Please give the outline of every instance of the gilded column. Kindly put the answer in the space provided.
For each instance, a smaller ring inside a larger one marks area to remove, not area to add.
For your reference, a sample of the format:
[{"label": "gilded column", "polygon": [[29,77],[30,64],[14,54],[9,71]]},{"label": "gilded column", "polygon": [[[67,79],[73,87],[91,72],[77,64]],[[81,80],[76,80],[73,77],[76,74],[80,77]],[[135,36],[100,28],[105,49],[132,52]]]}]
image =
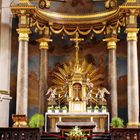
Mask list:
[{"label": "gilded column", "polygon": [[45,93],[47,90],[47,81],[48,65],[48,52],[47,54],[48,46],[48,42],[49,42],[52,40],[48,38],[40,38],[42,39],[38,39],[38,41],[40,44],[40,67],[39,82],[39,111],[40,113],[44,113],[45,109],[44,106],[45,108],[45,101],[44,103],[45,99]]},{"label": "gilded column", "polygon": [[28,28],[19,28],[18,30],[17,28],[18,35],[19,33],[19,39],[18,37],[19,43],[18,60],[17,78],[17,89],[16,106],[16,114],[19,115],[23,115],[23,114],[27,116],[28,104],[28,45],[30,29]]},{"label": "gilded column", "polygon": [[112,117],[117,117],[118,115],[118,108],[117,93],[117,77],[116,62],[116,42],[119,40],[115,37],[109,37],[111,38],[107,38],[103,40],[107,42],[107,48],[109,51],[109,57],[108,72],[108,82],[109,88],[111,95],[111,104],[112,108],[111,106]]},{"label": "gilded column", "polygon": [[137,34],[139,29],[135,28],[126,28],[127,38],[127,49],[128,61],[127,59],[128,67],[128,72],[127,79],[128,91],[127,89],[128,95],[127,94],[128,99],[128,126],[138,126],[139,124],[139,94],[138,77],[138,64],[137,47]]}]

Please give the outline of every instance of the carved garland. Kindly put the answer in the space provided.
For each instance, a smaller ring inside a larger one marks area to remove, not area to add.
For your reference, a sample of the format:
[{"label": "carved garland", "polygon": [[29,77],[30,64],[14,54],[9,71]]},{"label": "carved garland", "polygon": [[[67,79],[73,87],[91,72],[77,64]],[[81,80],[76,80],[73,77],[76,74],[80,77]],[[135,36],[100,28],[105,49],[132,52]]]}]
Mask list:
[{"label": "carved garland", "polygon": [[[90,32],[94,32],[96,34],[100,34],[105,32],[107,25],[105,24],[99,29],[98,30],[96,26],[96,30],[92,25],[90,28],[90,29],[84,31],[80,29],[81,28],[77,26],[76,28],[71,31],[68,30],[64,25],[62,26],[58,29],[57,27],[57,30],[54,26],[50,25],[49,28],[52,33],[59,34],[63,32],[67,34],[68,35],[73,35],[77,32],[78,32],[82,35],[86,35],[90,33]],[[31,22],[30,26],[33,27],[38,27],[36,28],[40,31],[48,30],[48,26],[44,25],[41,25],[37,20],[33,20],[31,17]],[[113,30],[116,29],[121,26],[124,26],[125,21],[124,23],[125,18],[121,18],[123,19],[119,19],[114,25],[108,25],[109,28]]]}]

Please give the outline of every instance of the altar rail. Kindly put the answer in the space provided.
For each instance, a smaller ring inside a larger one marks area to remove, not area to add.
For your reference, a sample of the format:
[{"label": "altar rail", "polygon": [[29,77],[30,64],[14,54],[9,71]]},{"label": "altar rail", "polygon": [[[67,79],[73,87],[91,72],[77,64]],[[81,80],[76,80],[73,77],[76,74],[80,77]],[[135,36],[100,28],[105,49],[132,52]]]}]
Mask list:
[{"label": "altar rail", "polygon": [[0,128],[0,140],[40,140],[40,130],[37,128]]},{"label": "altar rail", "polygon": [[111,140],[140,140],[140,128],[112,128],[111,131]]}]

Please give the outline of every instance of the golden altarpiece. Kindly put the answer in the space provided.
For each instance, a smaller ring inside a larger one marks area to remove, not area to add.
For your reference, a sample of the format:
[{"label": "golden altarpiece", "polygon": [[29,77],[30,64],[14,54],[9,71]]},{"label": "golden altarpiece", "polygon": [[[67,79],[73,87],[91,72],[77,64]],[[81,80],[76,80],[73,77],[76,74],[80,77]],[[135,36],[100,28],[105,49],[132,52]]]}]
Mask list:
[{"label": "golden altarpiece", "polygon": [[[113,117],[118,116],[117,104],[117,100],[116,57],[116,44],[118,40],[117,37],[121,27],[125,27],[127,36],[128,47],[132,45],[136,47],[137,35],[138,31],[137,26],[137,17],[139,14],[140,5],[138,0],[108,0],[102,1],[102,9],[98,8],[99,1],[90,0],[92,1],[74,0],[69,1],[63,0],[56,0],[59,3],[57,3],[60,7],[54,10],[55,4],[55,0],[40,0],[37,1],[23,0],[11,2],[11,7],[12,13],[18,17],[19,19],[18,29],[17,29],[19,36],[19,42],[20,48],[24,47],[24,45],[28,46],[29,36],[31,32],[36,32],[40,33],[43,37],[38,40],[40,45],[41,55],[40,68],[39,101],[39,111],[44,113],[44,101],[45,97],[49,98],[50,102],[53,101],[52,103],[56,105],[56,103],[59,105],[68,103],[69,113],[79,113],[86,112],[86,106],[88,105],[105,104],[104,94],[101,96],[97,95],[98,91],[101,93],[107,92],[109,94],[102,86],[104,81],[103,77],[104,73],[99,73],[101,72],[100,67],[96,68],[90,64],[83,60],[81,61],[78,56],[79,52],[79,42],[83,40],[79,37],[80,35],[85,36],[89,35],[92,38],[93,35],[102,34],[104,37],[103,41],[107,42],[107,46],[109,58],[109,62],[108,66],[109,76],[108,78],[110,82],[108,83],[111,96],[111,103],[112,107],[111,112]],[[65,34],[71,37],[76,35],[76,38],[70,40],[75,41],[76,45],[75,44],[76,51],[75,60],[68,62],[61,67],[59,67],[57,71],[54,72],[54,79],[52,80],[55,85],[49,88],[51,92],[47,92],[46,96],[46,88],[47,74],[46,67],[44,62],[45,58],[43,54],[47,53],[48,47],[52,33],[61,35]],[[128,109],[134,111],[134,113],[129,113],[128,119],[130,124],[138,123],[138,101],[133,100],[139,98],[133,97],[128,99]],[[137,69],[137,58],[131,59],[136,55],[135,52],[136,48],[131,51],[132,47],[128,51],[128,61],[133,60],[132,64],[135,64],[135,67],[129,67],[129,70],[134,73],[128,75],[130,84],[138,85],[136,80],[138,77],[137,75],[133,76],[133,74],[138,73],[134,70]],[[19,71],[21,67],[27,65],[27,59],[23,60],[22,57],[19,61],[19,67],[18,72],[19,74],[18,78],[25,79],[22,81],[28,81],[27,74],[26,70]],[[27,101],[27,89],[25,82],[19,82],[17,88],[17,90],[19,86],[24,92],[18,91],[25,96],[17,96],[17,103],[22,102],[23,98]],[[25,110],[24,107],[28,105],[25,101],[23,107],[17,105],[17,112],[22,115],[23,114],[27,115],[27,107]],[[136,96],[139,94],[132,95],[135,91],[133,87],[136,87],[136,91],[138,91],[137,86],[132,86],[128,88],[132,90],[127,97]],[[82,5],[82,9],[80,11],[76,10],[76,6]],[[86,9],[86,3],[88,3],[87,7],[91,6],[90,9]],[[25,49],[21,49],[22,55],[24,53]],[[93,116],[90,116],[90,121],[93,121]],[[58,121],[62,121],[61,115]],[[68,5],[72,6],[68,9],[67,7]],[[75,7],[75,11],[70,9]],[[26,73],[26,76],[20,73]],[[134,105],[130,105],[133,101]],[[55,96],[56,102],[54,100],[53,100]],[[129,54],[134,53],[133,55],[129,55]],[[98,118],[102,118],[100,115]],[[102,122],[102,119],[99,120]],[[52,121],[54,122],[54,118]]]}]

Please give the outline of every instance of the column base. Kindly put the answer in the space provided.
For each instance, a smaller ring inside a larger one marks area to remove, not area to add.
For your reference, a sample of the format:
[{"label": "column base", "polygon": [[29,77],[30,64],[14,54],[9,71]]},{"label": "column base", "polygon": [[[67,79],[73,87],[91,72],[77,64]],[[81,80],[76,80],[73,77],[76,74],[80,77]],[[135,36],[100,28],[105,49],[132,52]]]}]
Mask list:
[{"label": "column base", "polygon": [[17,127],[20,128],[18,127],[23,128],[27,128],[28,127],[26,115],[18,115],[14,114],[12,117],[12,119],[14,123],[12,127]]},{"label": "column base", "polygon": [[138,122],[130,122],[127,124],[127,128],[139,128],[140,127],[140,123]]}]

